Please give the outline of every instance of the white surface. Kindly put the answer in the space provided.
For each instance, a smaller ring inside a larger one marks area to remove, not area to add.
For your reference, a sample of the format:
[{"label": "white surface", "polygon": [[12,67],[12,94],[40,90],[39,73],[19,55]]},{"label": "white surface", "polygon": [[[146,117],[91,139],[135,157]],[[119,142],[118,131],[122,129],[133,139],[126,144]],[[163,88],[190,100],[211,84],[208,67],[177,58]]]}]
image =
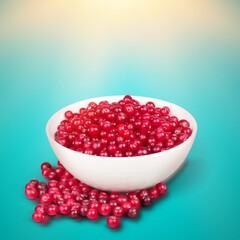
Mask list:
[{"label": "white surface", "polygon": [[67,170],[77,178],[89,185],[102,190],[123,191],[128,191],[137,190],[150,187],[161,181],[164,181],[174,174],[184,161],[190,150],[194,141],[197,131],[197,124],[193,116],[183,108],[171,103],[152,98],[133,96],[133,98],[137,100],[142,104],[151,101],[158,107],[168,106],[171,111],[171,115],[175,115],[180,119],[186,119],[190,122],[190,126],[192,129],[192,135],[183,143],[169,150],[162,152],[143,156],[129,157],[104,157],[88,155],[74,151],[62,146],[54,140],[54,135],[60,122],[64,119],[64,111],[71,110],[76,113],[81,107],[86,107],[89,102],[94,102],[99,103],[100,101],[107,100],[110,102],[118,101],[124,97],[122,96],[108,96],[97,98],[84,100],[65,107],[54,114],[47,123],[46,131],[49,142],[58,158]]}]

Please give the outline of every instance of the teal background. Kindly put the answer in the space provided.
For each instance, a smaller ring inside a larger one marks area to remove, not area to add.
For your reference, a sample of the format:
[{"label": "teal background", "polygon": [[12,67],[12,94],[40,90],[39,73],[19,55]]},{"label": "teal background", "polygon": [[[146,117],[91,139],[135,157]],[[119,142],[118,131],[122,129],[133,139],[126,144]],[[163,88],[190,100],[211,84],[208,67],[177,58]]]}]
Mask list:
[{"label": "teal background", "polygon": [[[1,36],[0,43],[0,105],[1,113],[0,128],[1,132],[0,143],[1,169],[0,180],[1,184],[0,199],[1,204],[0,233],[1,239],[22,239],[26,240],[51,239],[149,239],[240,239],[240,176],[239,172],[240,166],[239,140],[240,132],[239,122],[240,116],[240,42],[236,35],[230,39],[228,34],[224,35],[212,34],[199,35],[195,32],[182,38],[178,48],[182,50],[175,55],[177,64],[166,65],[165,55],[160,54],[141,56],[142,52],[132,50],[123,44],[120,48],[115,47],[109,51],[106,64],[97,69],[93,66],[86,71],[85,61],[87,53],[81,52],[77,58],[62,52],[64,44],[54,33],[49,33],[43,38],[29,33]],[[140,218],[136,220],[123,219],[121,229],[114,231],[107,228],[104,218],[97,222],[84,220],[77,221],[65,218],[52,220],[46,227],[35,223],[30,218],[36,204],[24,197],[24,186],[32,178],[43,180],[40,173],[40,165],[44,160],[56,164],[56,159],[48,143],[45,133],[46,122],[54,112],[68,104],[88,98],[120,94],[127,94],[154,97],[176,103],[190,111],[195,117],[198,123],[198,134],[193,147],[182,170],[168,183],[169,193],[166,198],[157,202],[149,209],[142,209]],[[224,4],[239,14],[239,3],[235,1]],[[1,12],[8,13],[8,4],[2,4]],[[239,21],[232,30],[235,34],[240,26]]]}]

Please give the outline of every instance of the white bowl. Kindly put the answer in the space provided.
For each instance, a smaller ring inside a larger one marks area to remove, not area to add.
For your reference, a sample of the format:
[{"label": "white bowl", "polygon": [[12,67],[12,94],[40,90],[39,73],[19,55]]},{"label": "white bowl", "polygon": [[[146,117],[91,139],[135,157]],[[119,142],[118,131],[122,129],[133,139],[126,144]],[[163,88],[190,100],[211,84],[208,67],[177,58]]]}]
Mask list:
[{"label": "white bowl", "polygon": [[56,155],[66,169],[77,178],[85,183],[98,189],[109,191],[132,191],[150,187],[159,182],[169,179],[178,169],[182,165],[192,146],[197,132],[197,125],[196,121],[192,115],[184,109],[172,103],[152,98],[133,96],[133,98],[137,100],[142,104],[151,101],[158,107],[168,106],[171,110],[171,114],[176,116],[180,119],[185,119],[189,121],[192,132],[191,136],[183,143],[171,149],[158,153],[141,156],[127,157],[102,157],[89,155],[74,151],[62,146],[54,140],[54,135],[60,122],[64,119],[64,112],[68,110],[76,112],[82,107],[86,107],[89,102],[94,102],[99,103],[100,101],[107,100],[110,102],[116,102],[123,98],[123,96],[105,96],[107,97],[102,97],[84,100],[64,107],[53,115],[48,122],[46,128],[47,137]]}]

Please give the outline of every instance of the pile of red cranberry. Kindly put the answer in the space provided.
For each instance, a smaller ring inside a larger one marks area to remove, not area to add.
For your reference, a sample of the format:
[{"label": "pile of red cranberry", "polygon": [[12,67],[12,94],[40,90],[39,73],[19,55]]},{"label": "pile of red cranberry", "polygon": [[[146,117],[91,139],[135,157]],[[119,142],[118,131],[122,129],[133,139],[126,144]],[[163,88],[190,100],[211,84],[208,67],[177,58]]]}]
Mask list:
[{"label": "pile of red cranberry", "polygon": [[137,156],[155,153],[167,150],[180,144],[188,139],[192,132],[189,122],[184,119],[179,119],[175,116],[170,116],[170,109],[166,106],[157,108],[153,102],[147,102],[144,106],[127,94],[123,99],[117,102],[110,103],[107,101],[103,101],[98,104],[90,102],[86,108],[82,108],[77,112],[74,113],[70,110],[65,112],[65,119],[61,121],[55,134],[55,139],[59,144],[76,151],[87,154],[108,157],[126,157]]},{"label": "pile of red cranberry", "polygon": [[126,216],[130,218],[136,218],[138,217],[141,206],[150,206],[154,200],[156,200],[164,196],[167,191],[167,187],[165,183],[161,182],[151,189],[125,193],[111,192],[100,191],[89,186],[73,177],[58,161],[58,166],[54,169],[49,162],[45,162],[41,165],[42,175],[49,181],[46,183],[34,179],[25,185],[25,194],[27,198],[41,202],[35,208],[32,218],[35,222],[46,223],[49,221],[50,217],[56,217],[62,215],[66,215],[72,218],[77,218],[86,217],[92,220],[97,220],[101,216],[107,216],[107,226],[111,228],[118,228],[120,225],[120,221],[121,217]]}]

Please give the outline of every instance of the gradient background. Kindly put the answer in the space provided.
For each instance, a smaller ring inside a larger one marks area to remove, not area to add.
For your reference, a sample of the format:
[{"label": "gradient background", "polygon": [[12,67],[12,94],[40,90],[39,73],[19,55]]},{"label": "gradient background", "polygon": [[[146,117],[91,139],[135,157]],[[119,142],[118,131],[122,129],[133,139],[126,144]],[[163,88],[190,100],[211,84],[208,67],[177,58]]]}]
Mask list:
[{"label": "gradient background", "polygon": [[[239,140],[240,128],[239,124],[240,114],[240,1],[181,0],[177,1],[131,0],[87,0],[49,0],[35,1],[37,0],[0,1],[0,82],[1,132],[0,145],[1,171],[0,178],[1,186],[0,199],[1,205],[0,231],[1,239],[15,240],[62,239],[179,239],[240,239],[240,165]],[[56,159],[47,141],[45,130],[46,122],[54,112],[66,105],[87,98],[118,94],[128,94],[154,97],[179,104],[191,112],[197,120],[199,129],[196,141],[181,172],[169,182],[169,193],[167,197],[150,208],[142,210],[140,218],[134,221],[125,218],[119,231],[107,229],[104,218],[97,222],[92,222],[85,220],[77,221],[65,218],[53,220],[47,227],[32,222],[31,217],[35,204],[24,197],[24,185],[32,178],[43,179],[40,175],[40,164],[44,161],[55,163]]]}]

